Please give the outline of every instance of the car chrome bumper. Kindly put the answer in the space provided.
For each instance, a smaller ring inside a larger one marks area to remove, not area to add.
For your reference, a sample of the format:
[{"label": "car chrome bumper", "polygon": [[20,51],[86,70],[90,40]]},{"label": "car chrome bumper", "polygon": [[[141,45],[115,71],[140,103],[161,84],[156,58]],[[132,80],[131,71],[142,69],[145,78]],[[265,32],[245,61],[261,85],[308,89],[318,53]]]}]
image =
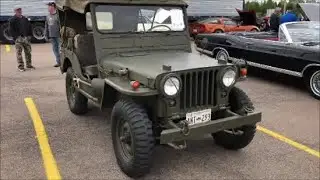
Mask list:
[{"label": "car chrome bumper", "polygon": [[235,128],[240,127],[246,125],[253,125],[261,121],[262,115],[260,112],[258,113],[253,113],[246,116],[235,115],[221,119],[216,120],[201,124],[197,124],[193,126],[189,126],[189,132],[187,136],[182,133],[182,129],[178,128],[169,129],[162,131],[160,138],[160,143],[163,144],[171,143],[172,142],[185,140],[200,136],[200,137],[206,134],[208,134],[218,132],[223,130]]}]

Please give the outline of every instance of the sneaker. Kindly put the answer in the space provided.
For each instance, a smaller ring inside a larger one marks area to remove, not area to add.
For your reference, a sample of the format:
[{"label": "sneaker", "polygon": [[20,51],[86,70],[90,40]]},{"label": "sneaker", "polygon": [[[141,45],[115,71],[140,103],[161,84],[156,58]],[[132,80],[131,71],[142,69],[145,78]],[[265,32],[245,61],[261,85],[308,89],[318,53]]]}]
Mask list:
[{"label": "sneaker", "polygon": [[24,72],[26,70],[23,68],[19,68],[17,69],[21,72]]},{"label": "sneaker", "polygon": [[55,64],[54,67],[60,67],[60,64]]},{"label": "sneaker", "polygon": [[27,69],[35,69],[35,67],[31,65],[27,66]]}]

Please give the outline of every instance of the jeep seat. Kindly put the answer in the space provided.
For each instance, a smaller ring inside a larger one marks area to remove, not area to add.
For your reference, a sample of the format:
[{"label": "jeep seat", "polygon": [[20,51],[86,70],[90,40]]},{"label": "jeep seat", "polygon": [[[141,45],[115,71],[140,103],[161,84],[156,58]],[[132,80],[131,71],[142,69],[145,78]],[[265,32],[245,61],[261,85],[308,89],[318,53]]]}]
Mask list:
[{"label": "jeep seat", "polygon": [[94,43],[93,34],[89,33],[87,34],[77,34],[74,38],[75,42],[74,43],[74,51],[85,73],[90,76],[94,76],[97,75],[98,72],[97,67],[97,62],[96,58],[95,49]]}]

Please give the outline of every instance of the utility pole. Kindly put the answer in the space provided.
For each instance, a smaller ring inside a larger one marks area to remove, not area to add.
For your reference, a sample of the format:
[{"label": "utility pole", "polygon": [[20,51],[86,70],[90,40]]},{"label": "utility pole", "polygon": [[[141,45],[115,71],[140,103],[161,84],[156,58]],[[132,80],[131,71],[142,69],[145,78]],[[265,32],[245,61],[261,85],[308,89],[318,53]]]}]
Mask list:
[{"label": "utility pole", "polygon": [[286,12],[287,1],[285,0],[284,2],[283,13],[287,13]]}]

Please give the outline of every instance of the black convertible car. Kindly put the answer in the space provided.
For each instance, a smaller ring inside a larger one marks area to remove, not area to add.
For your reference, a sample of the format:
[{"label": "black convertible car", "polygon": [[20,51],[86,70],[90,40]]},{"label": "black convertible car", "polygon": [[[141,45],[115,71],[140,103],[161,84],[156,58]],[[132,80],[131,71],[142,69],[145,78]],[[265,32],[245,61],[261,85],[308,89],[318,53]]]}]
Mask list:
[{"label": "black convertible car", "polygon": [[320,99],[320,40],[319,36],[320,32],[320,26],[319,21],[302,21],[298,22],[283,23],[280,27],[278,33],[272,32],[260,32],[256,33],[244,32],[217,34],[204,34],[198,35],[195,41],[196,49],[201,52],[209,55],[219,60],[226,60],[230,62],[239,61],[244,61],[250,66],[261,68],[268,70],[286,74],[303,78],[310,92],[315,98]]}]

